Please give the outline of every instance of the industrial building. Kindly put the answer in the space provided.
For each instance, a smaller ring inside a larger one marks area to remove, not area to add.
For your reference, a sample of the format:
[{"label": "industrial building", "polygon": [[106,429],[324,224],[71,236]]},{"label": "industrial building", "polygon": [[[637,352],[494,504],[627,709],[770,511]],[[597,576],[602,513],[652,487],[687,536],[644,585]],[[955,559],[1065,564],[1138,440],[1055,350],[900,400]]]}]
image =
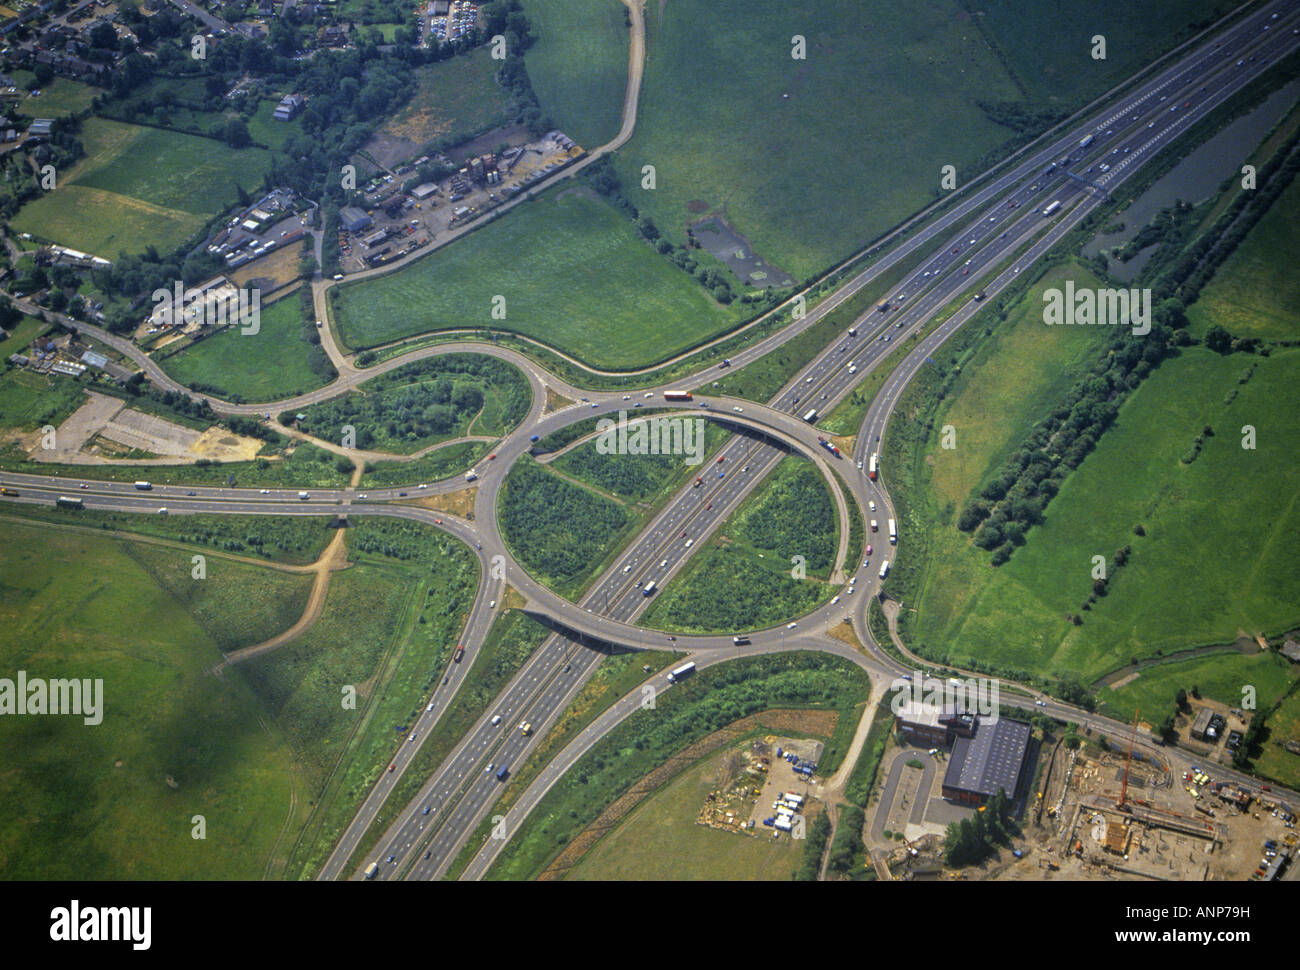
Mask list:
[{"label": "industrial building", "polygon": [[344,206],[339,211],[341,224],[343,229],[349,232],[358,232],[369,228],[373,223],[372,218],[363,210],[354,206]]},{"label": "industrial building", "polygon": [[958,712],[956,704],[951,702],[940,705],[912,698],[908,698],[901,702],[896,714],[895,727],[910,743],[925,747],[948,747],[959,737],[969,738],[974,733],[975,715]]},{"label": "industrial building", "polygon": [[956,737],[942,784],[942,796],[950,801],[975,805],[983,804],[1001,789],[1014,799],[1022,778],[1031,732],[1030,724],[1004,718],[993,721],[981,720],[976,717],[972,737]]}]

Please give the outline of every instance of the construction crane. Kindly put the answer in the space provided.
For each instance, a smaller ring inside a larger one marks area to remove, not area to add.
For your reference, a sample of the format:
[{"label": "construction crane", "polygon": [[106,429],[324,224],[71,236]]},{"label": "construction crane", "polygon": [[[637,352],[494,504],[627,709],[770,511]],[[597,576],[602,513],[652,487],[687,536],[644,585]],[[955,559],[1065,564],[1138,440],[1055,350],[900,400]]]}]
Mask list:
[{"label": "construction crane", "polygon": [[1128,777],[1132,758],[1139,713],[1136,709],[1125,766],[1121,791],[1117,808],[1121,811],[1126,811]]}]

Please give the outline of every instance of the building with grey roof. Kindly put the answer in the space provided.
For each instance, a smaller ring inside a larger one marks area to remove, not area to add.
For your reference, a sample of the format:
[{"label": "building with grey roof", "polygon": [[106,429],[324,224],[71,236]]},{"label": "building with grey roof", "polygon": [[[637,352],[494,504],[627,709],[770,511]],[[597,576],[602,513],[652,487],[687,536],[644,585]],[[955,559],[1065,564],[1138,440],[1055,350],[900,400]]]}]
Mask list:
[{"label": "building with grey roof", "polygon": [[1000,717],[995,721],[977,719],[973,736],[956,738],[942,784],[942,794],[945,799],[965,804],[981,805],[1001,789],[1013,800],[1021,781],[1031,735],[1030,724]]}]

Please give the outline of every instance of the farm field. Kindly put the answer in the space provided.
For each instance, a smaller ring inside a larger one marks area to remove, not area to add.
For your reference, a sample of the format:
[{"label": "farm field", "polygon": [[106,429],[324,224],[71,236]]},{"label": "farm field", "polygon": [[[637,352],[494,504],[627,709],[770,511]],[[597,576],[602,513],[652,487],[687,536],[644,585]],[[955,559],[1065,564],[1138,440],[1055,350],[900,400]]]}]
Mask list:
[{"label": "farm field", "polygon": [[1300,303],[1300,280],[1290,259],[1283,256],[1300,252],[1300,180],[1294,180],[1256,224],[1187,311],[1191,332],[1201,338],[1214,323],[1220,325],[1235,337],[1271,340],[1294,340],[1300,331],[1295,309]]},{"label": "farm field", "polygon": [[[979,159],[1008,140],[1012,132],[988,119],[975,102],[1018,98],[1016,87],[959,2],[944,0],[910,9],[904,18],[885,0],[717,0],[707,3],[651,5],[646,10],[647,60],[636,133],[617,156],[616,167],[631,199],[673,242],[684,243],[686,225],[708,210],[723,213],[759,256],[802,280],[841,259],[938,196],[939,165],[953,164],[960,178],[970,178]],[[639,190],[642,165],[654,164],[658,180],[654,192]],[[806,37],[806,59],[793,59],[791,37]]]},{"label": "farm field", "polygon": [[527,414],[532,390],[523,375],[513,366],[482,354],[458,353],[424,359],[402,366],[365,382],[357,391],[308,407],[297,427],[323,439],[341,442],[344,427],[356,428],[356,447],[408,454],[432,444],[470,434],[503,435]]},{"label": "farm field", "polygon": [[[1148,17],[1143,10],[1121,0],[1102,0],[1084,7],[1068,5],[1046,5],[1029,0],[1012,0],[979,8],[979,24],[1002,52],[1031,106],[1057,104],[1073,109],[1099,96],[1165,52],[1237,7],[1229,0],[1167,0],[1161,4],[1159,17]],[[1093,60],[1089,40],[1099,33],[1108,41],[1105,60]]]},{"label": "farm field", "polygon": [[645,800],[604,837],[564,877],[569,880],[789,880],[802,859],[802,844],[791,839],[773,840],[768,829],[762,829],[759,838],[721,831],[695,823],[727,754],[723,753],[702,760]]},{"label": "farm field", "polygon": [[11,222],[12,228],[111,259],[122,252],[137,253],[152,245],[162,252],[170,252],[202,226],[207,219],[237,199],[236,180],[248,188],[257,185],[270,164],[271,154],[259,148],[232,149],[213,139],[90,117],[79,134],[88,154],[60,181],[59,189],[28,203]]},{"label": "farm field", "polygon": [[[206,581],[190,579],[190,552],[0,518],[0,648],[7,671],[26,670],[29,676],[103,678],[103,723],[92,728],[75,716],[11,718],[6,730],[9,770],[0,781],[0,853],[8,876],[59,879],[258,879],[283,827],[298,816],[290,793],[304,784],[303,773],[283,732],[259,722],[260,706],[239,677],[215,678],[208,670],[222,658],[214,630],[232,646],[256,642],[279,631],[292,605],[301,606],[309,579],[210,556]],[[206,840],[191,838],[191,816],[198,810],[207,820]],[[141,615],[155,621],[141,628]]]},{"label": "farm field", "polygon": [[619,132],[622,105],[627,83],[629,30],[625,22],[625,7],[615,2],[594,5],[584,0],[525,0],[524,11],[533,26],[537,39],[524,56],[529,78],[540,103],[559,128],[580,145],[591,150],[612,139]]},{"label": "farm field", "polygon": [[[462,630],[478,580],[477,564],[467,548],[434,530],[409,522],[363,519],[347,532],[350,568],[333,575],[323,615],[303,636],[276,651],[256,657],[236,668],[299,753],[306,778],[298,799],[314,804],[309,819],[273,861],[277,878],[311,878],[406,732],[400,729],[424,706]],[[340,685],[356,685],[357,699],[354,710],[341,703]]]},{"label": "farm field", "polygon": [[[342,341],[355,350],[430,331],[452,328],[488,328],[513,331],[534,338],[599,368],[629,368],[649,365],[705,341],[741,319],[739,304],[723,308],[694,280],[658,254],[638,236],[630,220],[588,190],[565,187],[515,208],[506,216],[396,272],[353,284],[334,287],[334,318]],[[506,319],[492,319],[493,297],[506,298]],[[635,280],[635,300],[628,290]]]},{"label": "farm field", "polygon": [[[926,576],[919,598],[914,647],[934,657],[974,658],[1006,668],[1077,677],[1086,682],[1131,661],[1184,647],[1233,641],[1239,633],[1276,633],[1295,623],[1300,594],[1296,546],[1286,539],[1300,524],[1300,474],[1285,457],[1300,444],[1300,427],[1277,406],[1300,375],[1300,352],[1289,349],[1266,358],[1218,355],[1193,346],[1157,369],[1121,408],[1116,424],[1066,482],[1047,510],[1045,523],[1032,529],[1026,542],[1002,568],[990,568],[986,555],[947,522],[929,524]],[[1111,588],[1074,627],[1066,618],[1089,596],[1093,555],[1107,557]],[[1204,427],[1216,429],[1190,464],[1180,462]],[[1258,448],[1243,449],[1239,428],[1258,425]],[[1127,564],[1117,569],[1113,552],[1126,545],[1132,548]],[[1209,534],[1213,535],[1214,569],[1205,568]],[[994,357],[986,368],[997,373],[1000,357]]]},{"label": "farm field", "polygon": [[[834,589],[824,582],[833,563],[838,540],[834,501],[814,464],[800,457],[788,455],[722,526],[704,548],[665,586],[643,618],[644,625],[684,633],[713,633],[765,628],[806,613],[833,595]],[[792,556],[806,557],[807,579],[792,579]]]},{"label": "farm field", "polygon": [[[173,355],[159,358],[159,363],[172,378],[189,387],[201,387],[227,400],[260,402],[277,400],[313,390],[329,382],[334,372],[322,350],[306,341],[299,291],[295,291],[261,308],[258,333],[244,335],[239,326],[227,327]],[[318,368],[330,368],[327,375],[312,368],[312,356],[319,358]]]},{"label": "farm field", "polygon": [[1102,688],[1097,695],[1105,711],[1122,720],[1131,720],[1136,710],[1140,710],[1143,720],[1158,725],[1175,707],[1177,693],[1180,688],[1191,694],[1193,687],[1198,687],[1202,697],[1236,707],[1243,703],[1243,687],[1249,685],[1255,689],[1257,710],[1267,710],[1281,697],[1295,680],[1296,674],[1289,663],[1275,652],[1244,655],[1231,650],[1180,661],[1173,661],[1143,669],[1136,679],[1115,690]]},{"label": "farm field", "polygon": [[509,92],[497,83],[495,76],[501,62],[492,61],[488,47],[481,47],[461,56],[419,67],[415,71],[417,89],[410,102],[378,130],[383,134],[403,138],[421,144],[443,137],[466,139],[509,120]]}]

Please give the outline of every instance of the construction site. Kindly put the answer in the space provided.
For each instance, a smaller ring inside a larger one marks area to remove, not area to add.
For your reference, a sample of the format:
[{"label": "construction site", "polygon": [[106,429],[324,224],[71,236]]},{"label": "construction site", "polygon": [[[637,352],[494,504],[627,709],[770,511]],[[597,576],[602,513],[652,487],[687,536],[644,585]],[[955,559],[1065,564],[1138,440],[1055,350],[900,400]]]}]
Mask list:
[{"label": "construction site", "polygon": [[798,837],[809,811],[810,778],[797,766],[815,764],[823,746],[819,741],[767,737],[753,740],[744,750],[732,752],[721,767],[715,788],[708,793],[697,819],[698,824],[721,830],[780,838],[783,834]]},{"label": "construction site", "polygon": [[1198,766],[1174,770],[1165,755],[1134,749],[1132,737],[1125,751],[1092,740],[1072,749],[1059,741],[1052,749],[1024,822],[1025,843],[1019,856],[990,867],[989,877],[1004,879],[1143,879],[1159,881],[1233,881],[1295,878],[1286,866],[1296,846],[1295,819],[1290,806],[1277,803],[1265,791],[1253,792],[1228,780],[1216,780]]}]

